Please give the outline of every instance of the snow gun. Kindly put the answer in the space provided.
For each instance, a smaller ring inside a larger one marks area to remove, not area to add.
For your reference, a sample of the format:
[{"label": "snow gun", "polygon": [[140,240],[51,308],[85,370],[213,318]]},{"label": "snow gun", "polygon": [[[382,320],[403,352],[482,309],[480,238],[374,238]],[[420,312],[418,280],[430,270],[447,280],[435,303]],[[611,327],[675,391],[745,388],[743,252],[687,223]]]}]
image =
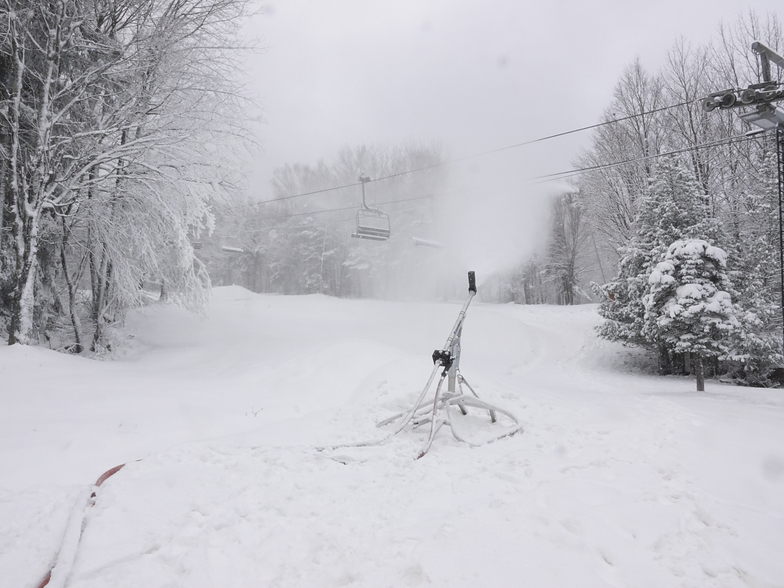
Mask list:
[{"label": "snow gun", "polygon": [[[410,410],[395,415],[378,423],[379,427],[398,421],[392,435],[400,433],[410,422],[414,428],[430,422],[430,432],[427,440],[417,459],[421,458],[428,452],[438,431],[445,425],[449,426],[455,439],[473,446],[483,445],[523,431],[519,421],[512,413],[481,400],[477,394],[464,378],[459,369],[460,353],[460,341],[468,307],[477,292],[475,277],[475,272],[468,271],[468,296],[449,335],[443,348],[435,350],[432,354],[434,366],[429,378],[419,397]],[[479,442],[468,438],[465,432],[455,427],[459,417],[454,407],[458,408],[462,416],[468,415],[467,407],[473,407],[489,413],[491,425],[497,423],[499,414],[506,416],[511,421],[512,425]],[[426,397],[439,371],[442,371],[432,400]],[[463,385],[470,391],[470,395],[464,394]],[[447,390],[442,392],[443,384],[447,380]]]}]

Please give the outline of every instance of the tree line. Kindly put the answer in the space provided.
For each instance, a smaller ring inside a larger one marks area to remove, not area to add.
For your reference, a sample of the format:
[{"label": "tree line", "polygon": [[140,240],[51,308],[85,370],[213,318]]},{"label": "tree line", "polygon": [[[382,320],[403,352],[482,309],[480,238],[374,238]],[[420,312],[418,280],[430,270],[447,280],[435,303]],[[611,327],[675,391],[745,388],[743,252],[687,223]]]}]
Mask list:
[{"label": "tree line", "polygon": [[[434,246],[439,229],[437,209],[445,202],[446,176],[440,147],[435,144],[408,143],[394,146],[362,146],[342,148],[330,163],[322,159],[314,164],[288,164],[273,170],[273,196],[270,201],[237,203],[216,208],[216,228],[200,251],[215,285],[239,284],[255,292],[290,294],[321,294],[343,297],[390,297],[395,298],[449,296],[448,284],[439,282],[440,271],[449,261],[444,250]],[[390,238],[385,243],[352,238],[362,206],[362,186],[359,176],[370,179],[364,186],[367,207],[389,216]]]},{"label": "tree line", "polygon": [[0,0],[0,287],[0,322],[9,344],[47,342],[52,346],[78,352],[88,347],[97,350],[109,344],[108,326],[122,320],[127,310],[145,302],[145,283],[156,282],[173,299],[194,310],[202,309],[210,283],[205,267],[193,254],[193,237],[213,224],[209,203],[233,185],[233,176],[221,156],[232,151],[226,144],[245,138],[235,113],[241,102],[233,74],[239,22],[246,11],[245,0]]},{"label": "tree line", "polygon": [[[585,170],[573,181],[574,191],[554,199],[550,243],[540,256],[505,279],[511,297],[526,289],[525,301],[536,301],[537,294],[547,302],[567,304],[592,297],[605,321],[600,329],[601,336],[657,352],[662,373],[697,373],[698,381],[706,373],[725,374],[750,384],[770,384],[782,359],[779,260],[778,192],[775,137],[745,135],[751,129],[734,110],[705,111],[700,99],[717,90],[745,88],[764,79],[761,65],[749,48],[756,39],[780,53],[784,45],[780,23],[775,15],[759,16],[749,10],[733,23],[720,25],[713,41],[700,47],[681,39],[672,47],[661,70],[649,71],[636,59],[623,72],[601,122],[606,123],[594,131],[590,147],[575,161],[575,168]],[[564,224],[564,206],[568,216],[579,219],[579,226]],[[577,229],[570,241],[564,241],[564,226]],[[581,241],[578,253],[563,244]],[[781,80],[781,69],[773,72]]]},{"label": "tree line", "polygon": [[[260,202],[225,197],[236,187],[231,145],[248,140],[238,113],[242,104],[233,73],[239,26],[248,6],[241,0],[0,0],[0,325],[9,343],[47,342],[50,346],[77,352],[109,346],[113,324],[147,300],[151,283],[161,295],[196,311],[204,308],[210,284],[241,284],[256,292],[311,293],[355,297],[452,296],[448,252],[439,248],[439,211],[450,199],[442,152],[437,145],[362,146],[342,149],[331,162],[286,165],[274,171],[272,201]],[[776,163],[772,137],[746,137],[748,129],[734,111],[704,111],[699,99],[718,89],[745,87],[762,79],[761,67],[748,47],[757,39],[781,53],[782,35],[778,18],[747,13],[730,25],[720,25],[715,39],[704,47],[677,41],[659,72],[648,71],[638,59],[624,70],[589,148],[574,162],[583,172],[551,202],[550,235],[540,252],[511,272],[487,281],[488,298],[530,304],[599,301],[603,336],[656,351],[663,372],[724,372],[750,383],[765,383],[781,360]],[[353,238],[364,185],[368,206],[389,215],[391,238],[382,245]]]}]

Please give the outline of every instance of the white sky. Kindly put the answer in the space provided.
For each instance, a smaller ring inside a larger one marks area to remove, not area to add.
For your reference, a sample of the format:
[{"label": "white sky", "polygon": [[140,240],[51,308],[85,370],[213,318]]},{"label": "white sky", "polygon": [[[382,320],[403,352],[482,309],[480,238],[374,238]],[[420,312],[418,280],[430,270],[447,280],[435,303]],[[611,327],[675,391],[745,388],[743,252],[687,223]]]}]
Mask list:
[{"label": "white sky", "polygon": [[[722,20],[731,24],[742,11],[753,9],[760,17],[771,11],[784,16],[781,0],[766,0],[745,4],[730,0],[661,0],[652,3],[629,0],[552,0],[543,2],[492,0],[270,0],[249,26],[249,34],[261,37],[267,51],[248,62],[248,81],[263,105],[265,122],[258,130],[265,152],[251,165],[251,196],[263,199],[272,197],[269,181],[273,169],[286,163],[313,163],[322,158],[330,162],[340,147],[366,144],[389,145],[411,140],[440,142],[448,158],[456,158],[595,123],[610,101],[613,88],[623,70],[637,55],[648,69],[657,70],[680,35],[699,45],[709,40]],[[589,132],[478,159],[456,172],[473,179],[473,200],[488,202],[496,210],[525,196],[525,177],[567,170],[580,149],[588,145]]]},{"label": "white sky", "polygon": [[[624,67],[637,55],[652,69],[658,67],[679,35],[699,44],[708,40],[721,20],[734,21],[739,12],[751,8],[761,15],[768,11],[784,16],[782,2],[767,0],[745,4],[727,0],[666,0],[643,2],[610,0],[533,2],[494,0],[471,1],[461,0],[275,0],[265,3],[267,13],[254,17],[249,31],[261,37],[268,50],[248,65],[249,80],[264,108],[265,123],[259,131],[265,148],[258,168],[263,183],[273,168],[286,163],[308,163],[331,158],[342,145],[390,144],[408,140],[439,140],[451,156],[458,157],[597,122]],[[567,169],[578,145],[586,145],[587,133],[577,139],[555,141],[546,172]],[[267,186],[256,186],[262,197]]]}]

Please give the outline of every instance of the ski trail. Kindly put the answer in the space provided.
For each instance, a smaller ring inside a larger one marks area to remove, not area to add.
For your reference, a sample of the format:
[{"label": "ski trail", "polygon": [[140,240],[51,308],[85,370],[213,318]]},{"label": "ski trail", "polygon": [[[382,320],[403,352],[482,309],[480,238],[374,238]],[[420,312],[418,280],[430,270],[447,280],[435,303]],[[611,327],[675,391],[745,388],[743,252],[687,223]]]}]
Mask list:
[{"label": "ski trail", "polygon": [[[202,324],[164,309],[144,323],[145,335],[136,356],[88,371],[72,360],[56,366],[81,387],[64,391],[79,414],[74,418],[64,402],[51,415],[32,363],[46,360],[44,354],[10,352],[30,383],[27,399],[54,431],[63,419],[84,462],[54,443],[45,448],[65,463],[48,474],[62,485],[61,471],[74,464],[86,470],[100,450],[145,458],[129,464],[105,485],[88,513],[66,588],[160,586],[476,586],[483,585],[695,587],[776,586],[784,572],[777,548],[784,539],[784,436],[784,404],[778,391],[744,390],[708,382],[708,394],[695,394],[687,378],[659,378],[638,374],[621,348],[598,341],[592,330],[598,319],[591,308],[472,307],[465,324],[461,369],[482,398],[509,409],[521,418],[525,434],[471,449],[442,431],[425,459],[414,460],[428,433],[423,428],[405,431],[381,445],[316,451],[315,447],[383,436],[375,423],[411,405],[432,369],[431,355],[452,323],[457,305],[415,305],[305,297],[248,296],[218,300],[220,323]],[[22,588],[34,588],[53,562],[79,487],[48,486],[37,495],[32,489],[0,494],[0,574]],[[132,410],[144,443],[118,426],[90,390],[111,384],[121,411]],[[8,447],[38,447],[21,410],[15,413],[19,425],[1,428]],[[173,427],[168,437],[157,432],[161,426]],[[90,450],[97,438],[106,446]]]}]

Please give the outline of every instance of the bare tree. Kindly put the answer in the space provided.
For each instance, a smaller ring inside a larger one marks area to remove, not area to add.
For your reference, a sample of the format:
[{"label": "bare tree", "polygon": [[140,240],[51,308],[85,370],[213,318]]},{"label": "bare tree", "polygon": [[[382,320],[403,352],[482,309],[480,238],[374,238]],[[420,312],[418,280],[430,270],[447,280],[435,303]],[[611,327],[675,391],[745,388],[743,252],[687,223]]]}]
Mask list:
[{"label": "bare tree", "polygon": [[[663,106],[663,83],[660,77],[646,72],[639,60],[635,60],[624,72],[615,89],[613,103],[604,114],[603,121],[608,122],[618,119],[628,119],[602,127],[595,132],[592,149],[579,158],[577,163],[581,167],[597,168],[581,177],[581,189],[586,205],[586,210],[598,232],[607,242],[616,248],[631,238],[638,202],[646,188],[653,164],[652,157],[661,152],[664,135],[661,112],[655,112]],[[621,162],[629,162],[621,167],[604,167]]]},{"label": "bare tree", "polygon": [[220,135],[237,135],[239,127],[224,117],[236,96],[229,82],[229,42],[246,3],[242,0],[87,0],[80,2],[45,0],[29,8],[24,0],[2,0],[0,56],[13,71],[3,89],[7,97],[2,129],[9,138],[6,200],[12,201],[8,215],[13,229],[14,273],[8,343],[31,341],[39,246],[45,218],[64,217],[68,220],[51,225],[61,229],[62,271],[70,293],[75,288],[87,262],[91,281],[94,345],[102,337],[101,327],[109,311],[118,314],[140,301],[139,283],[146,275],[168,280],[179,301],[196,309],[206,297],[203,288],[206,276],[189,246],[188,233],[209,223],[207,205],[211,193],[220,187],[221,172],[214,164],[216,154],[207,152]]},{"label": "bare tree", "polygon": [[[239,250],[211,258],[210,270],[213,275],[227,276],[227,266],[232,267],[232,278],[238,283],[263,291],[290,293],[316,293],[352,297],[432,295],[437,288],[438,260],[443,252],[413,246],[411,237],[423,231],[436,229],[438,213],[436,200],[443,195],[444,171],[440,168],[441,152],[437,145],[410,143],[396,146],[361,146],[341,149],[331,163],[321,160],[314,164],[288,164],[273,171],[274,202],[246,204],[241,215],[227,210],[221,216],[216,236],[225,238],[225,244]],[[386,243],[370,242],[349,238],[355,229],[357,211],[362,205],[360,173],[373,179],[366,186],[367,206],[380,208],[391,216],[392,236]],[[346,186],[336,191],[328,188]]]},{"label": "bare tree", "polygon": [[572,305],[576,303],[581,293],[580,288],[581,278],[589,268],[584,255],[589,243],[589,236],[583,210],[578,193],[567,193],[553,199],[551,209],[551,227],[545,274],[556,286],[559,304]]}]

